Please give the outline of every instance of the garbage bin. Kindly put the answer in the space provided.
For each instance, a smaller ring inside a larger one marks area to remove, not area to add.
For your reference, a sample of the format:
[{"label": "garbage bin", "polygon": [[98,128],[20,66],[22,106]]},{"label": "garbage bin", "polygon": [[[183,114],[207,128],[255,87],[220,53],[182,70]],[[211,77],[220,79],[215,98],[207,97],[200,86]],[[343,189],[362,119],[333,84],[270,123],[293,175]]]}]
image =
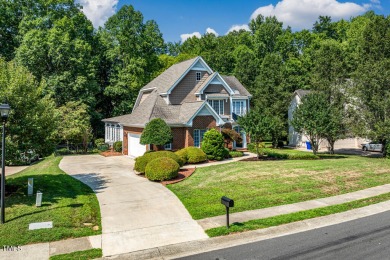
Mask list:
[{"label": "garbage bin", "polygon": [[310,142],[308,141],[306,141],[306,144],[307,150],[312,150],[312,147]]}]

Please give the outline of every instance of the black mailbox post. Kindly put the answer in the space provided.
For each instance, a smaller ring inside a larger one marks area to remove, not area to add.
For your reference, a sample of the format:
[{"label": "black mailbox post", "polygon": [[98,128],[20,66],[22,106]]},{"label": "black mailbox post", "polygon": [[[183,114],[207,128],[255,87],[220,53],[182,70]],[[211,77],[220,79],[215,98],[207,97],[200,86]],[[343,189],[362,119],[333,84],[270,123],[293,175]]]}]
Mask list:
[{"label": "black mailbox post", "polygon": [[227,220],[226,225],[228,229],[229,227],[229,209],[230,207],[234,207],[234,200],[231,199],[225,196],[222,196],[221,200],[221,204],[223,204],[226,208],[226,216]]}]

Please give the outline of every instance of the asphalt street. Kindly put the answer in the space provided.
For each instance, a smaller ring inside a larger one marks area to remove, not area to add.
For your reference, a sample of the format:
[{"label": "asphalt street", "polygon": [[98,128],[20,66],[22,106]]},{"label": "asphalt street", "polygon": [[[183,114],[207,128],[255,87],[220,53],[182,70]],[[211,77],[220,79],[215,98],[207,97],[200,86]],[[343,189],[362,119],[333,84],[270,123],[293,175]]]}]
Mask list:
[{"label": "asphalt street", "polygon": [[370,259],[390,259],[390,211],[335,225],[295,234],[248,244],[204,253],[186,257],[179,259],[198,260],[223,260],[268,259],[341,259],[345,260]]}]

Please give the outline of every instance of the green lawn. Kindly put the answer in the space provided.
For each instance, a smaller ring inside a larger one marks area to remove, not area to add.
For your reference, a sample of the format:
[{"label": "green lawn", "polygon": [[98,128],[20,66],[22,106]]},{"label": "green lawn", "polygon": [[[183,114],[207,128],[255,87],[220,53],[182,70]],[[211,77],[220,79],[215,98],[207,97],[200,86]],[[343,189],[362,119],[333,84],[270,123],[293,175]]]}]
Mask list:
[{"label": "green lawn", "polygon": [[[41,242],[54,241],[69,238],[101,234],[100,208],[96,196],[88,186],[69,176],[59,169],[58,165],[62,157],[49,157],[37,164],[32,166],[20,173],[7,177],[7,184],[18,188],[18,191],[10,196],[6,197],[6,223],[0,227],[0,245],[22,245]],[[27,197],[27,181],[29,177],[34,177],[34,193],[39,189],[43,194],[42,207],[35,207],[35,196]],[[53,221],[53,229],[28,230],[29,224],[35,222],[45,222],[48,221]],[[93,230],[93,226],[98,226],[98,230]],[[91,223],[86,225],[83,223]]]},{"label": "green lawn", "polygon": [[67,254],[64,254],[52,256],[51,255],[50,260],[70,260],[68,259],[77,260],[88,260],[92,259],[101,258],[102,256],[102,249],[89,249],[91,250],[79,251]]},{"label": "green lawn", "polygon": [[265,228],[271,227],[312,218],[324,216],[347,211],[386,201],[390,199],[390,193],[386,193],[378,196],[373,197],[350,202],[337,205],[330,206],[309,210],[276,216],[262,219],[258,219],[249,221],[242,223],[233,223],[228,230],[226,227],[219,227],[206,230],[206,233],[211,237],[226,235],[233,233]]},{"label": "green lawn", "polygon": [[180,198],[195,220],[225,214],[225,209],[220,203],[221,196],[227,196],[235,200],[235,207],[231,209],[232,213],[287,204],[346,193],[383,184],[390,183],[390,160],[379,158],[369,158],[358,156],[337,155],[333,156],[320,155],[322,159],[316,160],[289,160],[246,162],[237,162],[214,166],[200,168],[188,179],[179,183],[167,186]]}]

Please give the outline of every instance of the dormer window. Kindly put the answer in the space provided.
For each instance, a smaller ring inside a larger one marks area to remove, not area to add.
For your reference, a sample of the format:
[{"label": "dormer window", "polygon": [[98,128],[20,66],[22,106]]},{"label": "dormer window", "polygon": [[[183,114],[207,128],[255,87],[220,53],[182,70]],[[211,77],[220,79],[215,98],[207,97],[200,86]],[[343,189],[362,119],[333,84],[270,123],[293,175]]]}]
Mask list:
[{"label": "dormer window", "polygon": [[196,81],[200,81],[201,79],[201,72],[196,72]]}]

